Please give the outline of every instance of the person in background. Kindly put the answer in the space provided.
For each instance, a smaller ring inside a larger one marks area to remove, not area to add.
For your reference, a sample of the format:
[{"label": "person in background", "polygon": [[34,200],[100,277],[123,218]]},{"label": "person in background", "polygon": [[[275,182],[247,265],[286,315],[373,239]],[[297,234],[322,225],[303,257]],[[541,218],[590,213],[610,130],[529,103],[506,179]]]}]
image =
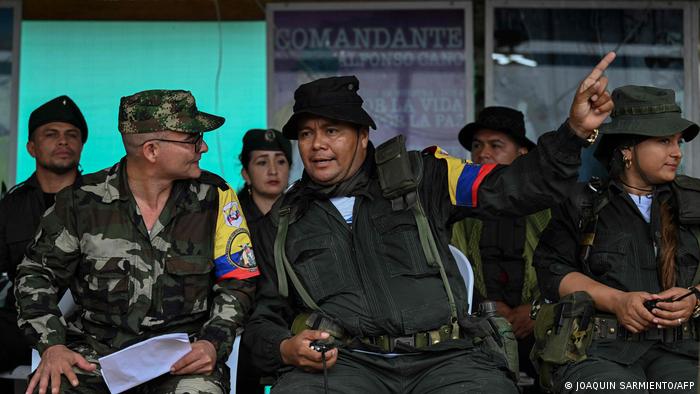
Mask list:
[{"label": "person in background", "polygon": [[83,148],[88,136],[88,126],[79,108],[70,97],[63,95],[42,104],[31,113],[28,121],[29,137],[26,147],[28,152],[35,160],[35,171],[29,178],[13,187],[0,202],[0,272],[6,273],[10,281],[7,297],[0,311],[0,371],[8,370],[20,365],[30,364],[31,349],[17,325],[17,314],[12,286],[16,276],[16,269],[24,257],[26,247],[34,236],[44,211],[54,204],[55,194],[62,189],[73,184],[79,177],[79,164]]},{"label": "person in background", "polygon": [[[252,129],[247,131],[243,138],[243,147],[239,157],[242,167],[241,174],[245,181],[245,185],[238,193],[239,200],[251,233],[255,233],[258,223],[270,210],[275,201],[279,198],[287,187],[290,167],[292,162],[291,143],[279,131],[272,129]],[[237,378],[237,393],[261,393],[265,389],[260,383],[262,372],[253,365],[250,348],[243,342],[240,348]]]},{"label": "person in background", "polygon": [[[533,378],[538,374],[528,358],[534,341],[533,334],[534,321],[530,318],[531,302],[540,296],[532,260],[540,234],[546,226],[551,216],[550,210],[546,209],[524,217],[469,217],[458,222],[453,227],[451,243],[463,252],[473,266],[475,285],[474,305],[486,299],[496,302],[498,313],[509,321],[518,340],[520,370]],[[460,144],[471,152],[473,162],[477,164],[493,164],[510,165],[521,156],[536,148],[536,144],[527,138],[523,112],[507,107],[494,106],[484,108],[478,115],[476,121],[468,124],[458,134]]]},{"label": "person in background", "polygon": [[[644,86],[624,86],[614,90],[612,96],[615,106],[611,122],[601,126],[602,137],[594,156],[608,168],[609,180],[601,185],[584,185],[559,207],[554,209],[550,224],[542,234],[534,259],[541,291],[547,300],[567,302],[570,311],[583,310],[569,299],[589,300],[590,312],[572,316],[589,316],[580,320],[567,319],[555,332],[570,333],[569,338],[586,338],[573,323],[579,320],[583,331],[590,328],[592,341],[579,357],[547,368],[540,376],[551,376],[552,389],[558,393],[593,393],[605,384],[610,393],[636,393],[643,391],[624,383],[685,382],[686,386],[669,386],[650,388],[648,393],[689,393],[697,390],[687,385],[696,383],[698,372],[698,317],[700,313],[700,220],[700,179],[675,174],[682,160],[681,144],[695,138],[699,130],[698,125],[682,117],[673,90]],[[549,337],[569,354],[575,347],[568,342],[559,342],[554,335]],[[537,334],[547,329],[538,315]],[[575,331],[567,331],[567,321],[572,323]],[[614,389],[609,385],[618,382]]]},{"label": "person in background", "polygon": [[245,187],[238,192],[239,199],[249,225],[253,227],[263,216],[269,212],[272,206],[287,187],[290,168],[292,163],[291,142],[278,131],[273,129],[252,129],[247,131],[243,138],[243,144],[242,151],[239,157],[242,167],[241,174],[245,181]]}]

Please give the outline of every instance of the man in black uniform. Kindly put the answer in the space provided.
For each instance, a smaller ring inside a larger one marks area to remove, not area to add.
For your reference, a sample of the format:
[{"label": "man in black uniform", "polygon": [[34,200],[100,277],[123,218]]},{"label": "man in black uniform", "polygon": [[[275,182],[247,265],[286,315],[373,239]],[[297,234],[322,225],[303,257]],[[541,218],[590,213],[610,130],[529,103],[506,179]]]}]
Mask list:
[{"label": "man in black uniform", "polygon": [[[263,369],[281,374],[272,392],[276,393],[323,392],[327,383],[331,392],[363,392],[460,393],[487,389],[496,393],[517,393],[516,385],[507,377],[505,358],[492,347],[482,346],[486,338],[469,335],[457,322],[465,318],[468,305],[465,284],[448,249],[452,223],[466,216],[485,213],[523,216],[562,199],[576,180],[581,148],[613,108],[602,73],[615,56],[610,53],[582,83],[573,102],[570,117],[557,131],[541,136],[538,150],[510,166],[468,164],[450,157],[437,146],[410,163],[416,170],[415,187],[405,193],[393,193],[388,186],[404,180],[398,169],[403,152],[378,148],[378,157],[367,136],[375,121],[363,110],[356,77],[337,77],[322,79],[300,86],[295,93],[294,114],[282,129],[286,137],[297,140],[305,171],[301,179],[277,203],[253,239],[263,271],[256,306],[243,338],[250,344],[256,361]],[[325,352],[316,351],[320,342],[341,346]],[[310,372],[327,369],[327,376]]]},{"label": "man in black uniform", "polygon": [[[26,147],[30,155],[36,160],[36,170],[28,179],[12,188],[0,202],[0,271],[7,273],[11,281],[14,281],[17,265],[22,261],[27,244],[32,240],[44,211],[54,203],[54,195],[63,188],[74,183],[79,174],[78,166],[82,150],[88,135],[88,127],[80,110],[69,96],[59,96],[45,103],[32,112],[29,119],[29,140]],[[7,370],[21,364],[30,364],[31,350],[17,326],[17,314],[12,290],[9,290],[5,305],[0,311],[0,355],[0,370]]]}]

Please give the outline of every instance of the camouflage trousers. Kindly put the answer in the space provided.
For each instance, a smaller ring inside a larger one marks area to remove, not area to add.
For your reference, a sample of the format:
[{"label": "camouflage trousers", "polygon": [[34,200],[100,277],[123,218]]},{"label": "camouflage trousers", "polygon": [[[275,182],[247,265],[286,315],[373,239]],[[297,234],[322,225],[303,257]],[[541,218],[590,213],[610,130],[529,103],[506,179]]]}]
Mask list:
[{"label": "camouflage trousers", "polygon": [[[224,394],[229,392],[229,376],[227,367],[222,365],[209,375],[176,375],[166,374],[128,390],[125,394]],[[78,387],[72,387],[66,377],[62,375],[60,393],[71,394],[109,394],[109,390],[100,373],[99,365],[97,361],[98,357],[96,352],[86,345],[68,345],[71,349],[81,354],[90,362],[97,365],[98,369],[93,373],[88,373],[74,368],[79,382]],[[38,394],[38,387],[33,391]]]},{"label": "camouflage trousers", "polygon": [[[133,388],[125,392],[127,394],[224,394],[228,392],[224,387],[221,376],[215,373],[208,375],[185,375],[181,376],[171,375],[164,375],[151,381]],[[72,387],[66,378],[62,377],[60,393],[73,394],[109,394],[109,390],[101,377],[90,375],[78,375],[79,383],[78,387]],[[38,388],[33,392],[38,393]]]}]

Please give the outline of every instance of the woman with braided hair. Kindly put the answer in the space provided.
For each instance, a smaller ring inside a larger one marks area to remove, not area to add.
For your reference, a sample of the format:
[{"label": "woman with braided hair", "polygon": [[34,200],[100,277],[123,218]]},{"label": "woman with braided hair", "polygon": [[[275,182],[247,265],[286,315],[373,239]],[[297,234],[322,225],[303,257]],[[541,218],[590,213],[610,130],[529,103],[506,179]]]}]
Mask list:
[{"label": "woman with braided hair", "polygon": [[[617,393],[636,392],[686,392],[696,389],[687,385],[668,386],[665,382],[696,382],[698,370],[698,298],[700,247],[700,180],[676,174],[682,159],[681,143],[691,141],[698,133],[698,125],[682,118],[672,90],[640,86],[626,86],[614,90],[612,96],[615,106],[611,122],[601,126],[602,139],[595,153],[596,158],[607,166],[609,179],[596,193],[585,187],[552,213],[552,220],[542,236],[534,258],[542,293],[548,300],[557,301],[576,292],[586,291],[592,299],[596,314],[591,319],[593,339],[585,358],[555,366],[551,374],[552,388],[557,392],[586,392],[607,383],[605,391]],[[586,194],[596,196],[584,204]]]}]

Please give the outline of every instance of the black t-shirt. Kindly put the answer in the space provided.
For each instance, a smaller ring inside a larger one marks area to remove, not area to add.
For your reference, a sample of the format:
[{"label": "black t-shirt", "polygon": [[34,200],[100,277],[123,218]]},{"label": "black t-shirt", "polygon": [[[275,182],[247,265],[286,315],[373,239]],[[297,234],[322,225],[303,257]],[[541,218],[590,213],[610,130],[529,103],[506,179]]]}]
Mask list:
[{"label": "black t-shirt", "polygon": [[53,206],[55,202],[55,197],[56,193],[49,193],[43,192],[44,206],[48,208],[49,207]]}]

